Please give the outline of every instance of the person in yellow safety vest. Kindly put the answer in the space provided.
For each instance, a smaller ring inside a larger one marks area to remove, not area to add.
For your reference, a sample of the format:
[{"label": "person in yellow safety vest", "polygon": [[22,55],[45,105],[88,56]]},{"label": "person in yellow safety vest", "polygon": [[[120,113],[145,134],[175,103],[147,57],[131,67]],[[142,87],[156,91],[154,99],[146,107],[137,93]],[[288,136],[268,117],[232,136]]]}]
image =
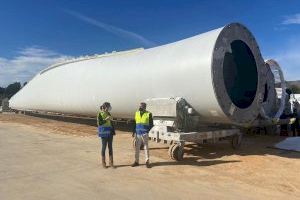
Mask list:
[{"label": "person in yellow safety vest", "polygon": [[139,165],[139,158],[140,148],[142,144],[144,144],[145,156],[146,167],[150,169],[149,154],[148,137],[148,133],[153,126],[153,123],[152,114],[146,110],[146,103],[142,102],[140,105],[139,109],[135,114],[135,124],[133,132],[133,136],[134,136],[136,141],[135,152],[135,160],[133,164],[132,163],[132,167],[135,167]]},{"label": "person in yellow safety vest", "polygon": [[112,121],[113,117],[111,116],[110,112],[112,108],[109,102],[105,102],[100,108],[100,110],[97,116],[98,134],[98,135],[101,139],[102,143],[102,148],[101,152],[102,160],[102,164],[103,168],[107,168],[106,164],[106,160],[105,155],[107,145],[108,146],[109,152],[109,161],[110,167],[115,168],[113,162],[113,145],[112,147],[113,139],[114,134],[115,136],[115,131],[111,121]]}]

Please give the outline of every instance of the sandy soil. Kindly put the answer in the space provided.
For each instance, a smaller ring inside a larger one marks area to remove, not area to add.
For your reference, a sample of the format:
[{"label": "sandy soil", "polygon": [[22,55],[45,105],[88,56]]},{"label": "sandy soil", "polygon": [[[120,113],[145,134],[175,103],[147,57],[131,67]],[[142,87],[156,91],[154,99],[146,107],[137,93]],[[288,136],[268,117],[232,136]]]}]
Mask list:
[{"label": "sandy soil", "polygon": [[[167,155],[168,147],[161,144],[151,143],[151,159],[153,167],[151,170],[151,177],[139,179],[136,177],[126,177],[126,173],[130,173],[132,168],[123,163],[130,164],[132,160],[127,159],[134,154],[122,156],[120,152],[116,152],[116,162],[122,163],[126,166],[115,170],[122,170],[123,178],[129,182],[140,181],[151,184],[151,188],[159,192],[161,187],[166,189],[168,182],[181,185],[181,191],[169,191],[176,195],[176,192],[180,192],[179,197],[183,196],[187,199],[193,199],[202,194],[204,198],[213,197],[209,199],[283,199],[300,199],[300,153],[285,151],[271,148],[275,143],[285,138],[281,137],[254,135],[249,135],[244,137],[243,143],[241,149],[233,151],[227,141],[213,145],[204,145],[200,146],[193,144],[187,144],[185,150],[185,159],[181,162],[175,162],[170,160]],[[0,122],[9,124],[14,123],[29,126],[41,132],[46,132],[50,134],[54,134],[71,135],[75,137],[79,137],[96,138],[96,127],[93,126],[46,119],[29,116],[12,114],[0,114]],[[117,130],[117,135],[114,141],[114,146],[121,148],[125,145],[126,149],[131,143],[131,132]],[[164,198],[164,192],[160,197]]]}]

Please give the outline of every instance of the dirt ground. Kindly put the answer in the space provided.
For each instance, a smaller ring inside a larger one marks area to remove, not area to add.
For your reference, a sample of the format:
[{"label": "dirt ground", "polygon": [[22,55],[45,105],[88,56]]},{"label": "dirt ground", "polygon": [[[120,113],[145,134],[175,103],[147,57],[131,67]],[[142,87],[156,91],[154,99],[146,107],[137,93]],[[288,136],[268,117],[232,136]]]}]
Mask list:
[{"label": "dirt ground", "polygon": [[[123,192],[124,197],[133,192],[129,187],[138,182],[142,185],[149,186],[149,191],[144,195],[151,195],[140,199],[166,199],[170,198],[181,199],[279,199],[300,199],[300,153],[281,150],[271,148],[274,144],[284,139],[283,137],[255,135],[248,135],[244,137],[241,149],[237,150],[232,149],[227,141],[222,142],[214,145],[204,145],[200,146],[193,144],[187,144],[185,150],[185,159],[181,162],[177,162],[170,160],[167,154],[168,147],[162,144],[150,142],[150,152],[152,165],[152,169],[146,169],[143,165],[136,169],[129,166],[133,160],[133,153],[131,150],[131,133],[122,129],[123,131],[117,130],[117,135],[114,140],[115,154],[115,162],[118,167],[115,171],[118,176],[122,177],[122,184],[114,183],[115,191],[119,190]],[[96,141],[96,127],[88,125],[52,120],[29,116],[12,114],[0,114],[0,124],[12,125],[28,127],[33,129],[37,132],[43,134],[49,134],[67,136],[79,140]],[[95,156],[90,158],[90,162],[99,162],[97,152],[95,152]],[[102,175],[103,180],[108,179],[112,172]],[[109,190],[110,184],[103,184],[104,191]],[[124,180],[128,185],[126,190],[119,188],[124,188]],[[120,198],[116,196],[109,196],[110,199]],[[105,171],[99,165],[99,170]],[[148,177],[143,177],[143,172]],[[132,175],[136,173],[140,176]]]}]

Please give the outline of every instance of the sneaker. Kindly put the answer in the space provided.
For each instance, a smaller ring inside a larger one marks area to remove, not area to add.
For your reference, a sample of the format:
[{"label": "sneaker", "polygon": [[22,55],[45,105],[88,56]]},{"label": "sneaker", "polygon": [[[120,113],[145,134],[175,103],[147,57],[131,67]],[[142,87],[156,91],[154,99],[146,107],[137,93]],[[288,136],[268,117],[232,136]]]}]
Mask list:
[{"label": "sneaker", "polygon": [[149,168],[151,168],[151,166],[148,160],[146,163],[146,167]]},{"label": "sneaker", "polygon": [[139,166],[139,163],[138,162],[135,162],[130,166],[133,167]]},{"label": "sneaker", "polygon": [[116,167],[114,165],[113,158],[111,156],[110,159],[109,164],[111,168],[115,169]]},{"label": "sneaker", "polygon": [[102,167],[106,169],[107,168],[106,163],[106,162],[105,158],[102,158]]}]

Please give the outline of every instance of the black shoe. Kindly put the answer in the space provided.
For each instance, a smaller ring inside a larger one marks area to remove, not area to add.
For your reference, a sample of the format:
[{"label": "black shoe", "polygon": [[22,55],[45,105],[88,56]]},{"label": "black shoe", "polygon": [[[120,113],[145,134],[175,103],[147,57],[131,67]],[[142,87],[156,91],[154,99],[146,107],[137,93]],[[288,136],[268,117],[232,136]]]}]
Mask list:
[{"label": "black shoe", "polygon": [[102,160],[102,167],[106,169],[107,168],[106,163],[105,157],[103,157]]},{"label": "black shoe", "polygon": [[151,168],[151,166],[148,160],[146,163],[146,167],[149,168]]},{"label": "black shoe", "polygon": [[135,162],[130,166],[133,167],[139,166],[139,163],[138,162]]},{"label": "black shoe", "polygon": [[114,166],[113,157],[110,157],[110,159],[109,164],[111,168],[115,169],[117,167]]}]

